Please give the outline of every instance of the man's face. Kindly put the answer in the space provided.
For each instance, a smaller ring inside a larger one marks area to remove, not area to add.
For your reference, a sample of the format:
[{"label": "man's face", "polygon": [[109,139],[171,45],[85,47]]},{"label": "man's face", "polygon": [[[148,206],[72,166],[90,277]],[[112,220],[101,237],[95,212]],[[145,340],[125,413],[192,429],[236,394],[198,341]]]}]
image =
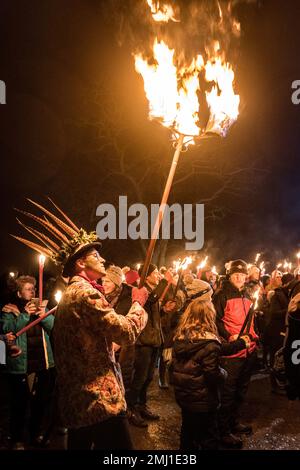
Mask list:
[{"label": "man's face", "polygon": [[102,285],[104,290],[104,293],[107,295],[111,293],[115,290],[116,286],[109,278],[105,276],[102,281]]},{"label": "man's face", "polygon": [[91,251],[87,252],[87,253],[82,259],[84,263],[85,267],[84,268],[88,275],[92,276],[96,279],[98,279],[104,276],[105,274],[104,259],[100,256],[99,252],[93,249]]},{"label": "man's face", "polygon": [[160,278],[160,277],[157,267],[151,274],[147,276],[147,280],[146,281],[150,286],[154,288],[155,287],[159,284]]},{"label": "man's face", "polygon": [[246,279],[246,274],[242,273],[235,273],[230,276],[230,281],[234,286],[240,290],[241,289],[242,289],[245,283]]},{"label": "man's face", "polygon": [[33,284],[29,283],[25,283],[18,292],[20,298],[29,301],[35,296],[35,287]]}]

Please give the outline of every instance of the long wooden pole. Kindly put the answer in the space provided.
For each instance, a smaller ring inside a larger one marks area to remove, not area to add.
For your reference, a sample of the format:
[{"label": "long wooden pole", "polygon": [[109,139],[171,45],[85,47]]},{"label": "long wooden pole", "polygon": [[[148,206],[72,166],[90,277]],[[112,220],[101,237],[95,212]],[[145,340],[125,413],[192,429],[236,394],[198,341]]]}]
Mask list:
[{"label": "long wooden pole", "polygon": [[27,325],[17,332],[15,336],[18,337],[40,322],[51,314],[54,314],[57,309],[57,306],[56,306],[50,310],[49,311],[42,314],[35,320]]},{"label": "long wooden pole", "polygon": [[163,218],[165,209],[174,177],[178,162],[180,154],[182,149],[184,136],[180,134],[177,144],[176,150],[174,154],[171,166],[166,184],[160,205],[159,210],[154,227],[152,233],[150,242],[147,250],[146,257],[144,262],[140,280],[139,287],[143,287],[146,278],[148,273],[149,266],[151,262],[154,250],[159,232]]}]

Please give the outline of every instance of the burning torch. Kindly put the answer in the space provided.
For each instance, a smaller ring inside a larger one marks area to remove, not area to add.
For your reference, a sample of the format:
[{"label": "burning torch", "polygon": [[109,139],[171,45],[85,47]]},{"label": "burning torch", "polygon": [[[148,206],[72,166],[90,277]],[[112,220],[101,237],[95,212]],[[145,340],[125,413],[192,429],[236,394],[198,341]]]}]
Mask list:
[{"label": "burning torch", "polygon": [[[175,151],[152,233],[141,275],[140,286],[144,285],[160,229],[181,152],[201,139],[217,135],[225,138],[228,130],[238,117],[240,100],[239,95],[235,94],[233,85],[234,79],[234,73],[230,64],[226,61],[225,56],[218,41],[214,41],[212,48],[206,50],[206,60],[200,53],[189,63],[182,65],[180,54],[176,54],[164,41],[156,37],[153,44],[153,55],[149,61],[141,54],[135,54],[135,69],[143,76],[145,92],[149,103],[149,118],[157,120],[172,131]],[[200,106],[198,96],[201,87],[199,77],[201,73],[207,83],[214,84],[209,90],[204,92],[209,112],[209,117],[205,127],[199,128],[200,112]],[[149,0],[147,4],[151,7],[152,19],[157,22],[180,21],[176,16],[176,21],[170,9],[161,7],[158,12],[153,10],[153,2]]]}]

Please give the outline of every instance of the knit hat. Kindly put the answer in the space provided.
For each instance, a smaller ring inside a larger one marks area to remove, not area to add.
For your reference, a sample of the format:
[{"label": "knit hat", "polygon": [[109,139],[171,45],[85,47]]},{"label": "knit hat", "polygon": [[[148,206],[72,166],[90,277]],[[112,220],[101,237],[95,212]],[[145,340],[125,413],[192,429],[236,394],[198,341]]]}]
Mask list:
[{"label": "knit hat", "polygon": [[284,275],[283,273],[282,280],[282,285],[285,285],[292,281],[294,278],[294,276],[290,273],[285,273]]},{"label": "knit hat", "polygon": [[244,261],[240,259],[236,260],[234,260],[228,263],[227,262],[227,267],[225,264],[227,271],[227,273],[229,276],[235,273],[242,273],[247,275],[248,274],[247,263]]},{"label": "knit hat", "polygon": [[122,269],[122,271],[124,275],[124,276],[132,269],[128,266],[124,266]]},{"label": "knit hat", "polygon": [[129,270],[125,275],[126,283],[130,285],[134,284],[138,279],[139,281],[139,275],[137,271],[135,270]]},{"label": "knit hat", "polygon": [[[157,270],[157,266],[154,264],[150,263],[149,266],[147,274],[148,277],[156,268]],[[138,272],[139,276],[141,276],[143,269],[144,265],[142,264],[139,269]]]},{"label": "knit hat", "polygon": [[201,300],[211,300],[211,298],[213,291],[209,283],[206,282],[199,279],[193,279],[191,283],[187,283],[186,285],[186,289],[187,295],[189,298],[194,297],[200,298],[201,296]]},{"label": "knit hat", "polygon": [[270,275],[268,274],[266,274],[262,276],[261,279],[264,289],[269,283],[270,281]]},{"label": "knit hat", "polygon": [[192,283],[194,281],[195,277],[194,275],[190,273],[191,274],[187,274],[183,276],[183,282],[185,286]]},{"label": "knit hat", "polygon": [[105,277],[107,278],[115,284],[116,286],[120,287],[122,283],[123,275],[122,270],[120,267],[116,266],[110,266],[106,271]]}]

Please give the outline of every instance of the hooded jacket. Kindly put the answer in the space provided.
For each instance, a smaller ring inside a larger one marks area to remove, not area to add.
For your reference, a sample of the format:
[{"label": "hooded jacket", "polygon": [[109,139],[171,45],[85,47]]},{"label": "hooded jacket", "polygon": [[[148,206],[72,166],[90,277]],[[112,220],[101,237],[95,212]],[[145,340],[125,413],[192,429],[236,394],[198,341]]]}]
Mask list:
[{"label": "hooded jacket", "polygon": [[[220,290],[216,292],[213,298],[213,302],[216,310],[216,321],[219,333],[221,337],[228,341],[231,336],[240,334],[241,329],[251,306],[252,302],[246,289],[241,291],[232,284],[229,280],[225,280]],[[256,347],[255,341],[252,341],[249,350],[245,348],[237,353],[229,356],[234,357],[246,357],[248,353],[252,353]],[[253,339],[259,338],[258,337],[254,329],[254,317],[252,319],[249,332]]]},{"label": "hooded jacket", "polygon": [[180,407],[191,412],[203,412],[214,411],[220,406],[220,387],[224,381],[226,376],[225,372],[220,366],[220,357],[225,354],[232,354],[243,348],[245,344],[242,339],[229,343],[222,343],[215,335],[207,333],[205,337],[200,338],[192,342],[188,340],[176,340],[173,349],[173,360],[171,366],[171,382],[174,386],[175,396],[177,402]]}]

